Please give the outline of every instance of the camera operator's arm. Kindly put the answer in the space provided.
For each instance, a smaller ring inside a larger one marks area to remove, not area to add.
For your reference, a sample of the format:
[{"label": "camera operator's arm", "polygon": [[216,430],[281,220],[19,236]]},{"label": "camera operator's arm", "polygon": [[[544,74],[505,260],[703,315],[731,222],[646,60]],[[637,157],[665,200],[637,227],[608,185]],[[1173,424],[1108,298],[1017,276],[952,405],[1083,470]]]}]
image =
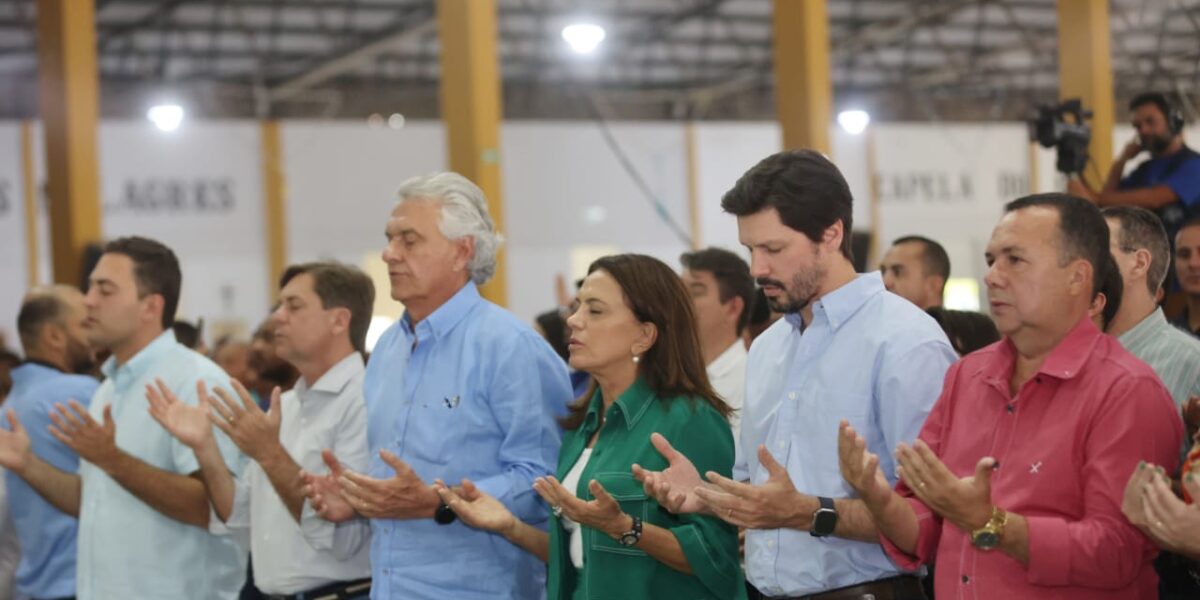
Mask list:
[{"label": "camera operator's arm", "polygon": [[1131,141],[1127,143],[1122,152],[1114,161],[1109,170],[1105,184],[1101,193],[1110,193],[1120,191],[1120,184],[1124,171],[1126,163],[1142,152],[1143,148],[1138,137],[1135,136]]},{"label": "camera operator's arm", "polygon": [[1161,184],[1143,188],[1121,190],[1120,185],[1127,161],[1137,156],[1143,149],[1138,140],[1134,139],[1126,145],[1120,156],[1115,159],[1110,169],[1103,189],[1098,192],[1094,190],[1080,177],[1074,176],[1068,180],[1068,192],[1096,203],[1099,207],[1116,206],[1136,206],[1153,210],[1174,202],[1179,198],[1176,193],[1169,185]]}]

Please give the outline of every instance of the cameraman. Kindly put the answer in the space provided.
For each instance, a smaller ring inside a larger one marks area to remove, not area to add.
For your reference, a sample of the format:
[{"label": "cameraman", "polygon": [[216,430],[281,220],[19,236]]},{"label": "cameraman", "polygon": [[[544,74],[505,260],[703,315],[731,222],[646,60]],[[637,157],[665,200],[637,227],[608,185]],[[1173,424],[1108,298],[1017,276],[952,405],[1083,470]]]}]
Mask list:
[{"label": "cameraman", "polygon": [[[1131,121],[1137,136],[1127,144],[1119,157],[1113,162],[1102,190],[1097,192],[1077,176],[1068,180],[1068,192],[1089,199],[1102,207],[1122,205],[1143,207],[1157,212],[1172,239],[1181,225],[1193,216],[1200,215],[1200,154],[1185,145],[1182,138],[1183,122],[1182,114],[1172,108],[1166,97],[1159,93],[1144,93],[1134,98],[1130,104]],[[1150,152],[1150,159],[1142,163],[1127,177],[1122,178],[1126,163],[1144,151]]]}]

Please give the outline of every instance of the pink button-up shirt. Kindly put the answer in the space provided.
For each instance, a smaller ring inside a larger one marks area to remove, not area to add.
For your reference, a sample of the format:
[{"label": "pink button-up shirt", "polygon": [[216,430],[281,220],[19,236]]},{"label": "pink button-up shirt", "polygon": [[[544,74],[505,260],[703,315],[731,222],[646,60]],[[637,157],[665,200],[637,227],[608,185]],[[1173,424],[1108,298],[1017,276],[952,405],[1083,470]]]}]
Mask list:
[{"label": "pink button-up shirt", "polygon": [[921,526],[915,556],[903,552],[883,538],[885,550],[899,566],[913,570],[920,564],[935,563],[935,591],[939,599],[1029,598],[1151,600],[1157,598],[1157,578],[1151,563],[1157,549],[1120,512],[1125,485],[1140,459],[1175,469],[1183,434],[1183,424],[1168,393],[1153,371],[1085,317],[1052,352],[1038,372],[1013,397],[1008,391],[1017,353],[1008,339],[966,356],[948,371],[943,390],[919,436],[959,478],[971,476],[979,459],[989,455],[999,462],[991,482],[993,503],[1026,518],[1029,530],[1029,568],[1000,551],[980,551],[971,544],[970,535],[936,515],[901,482],[896,489],[916,511]]}]

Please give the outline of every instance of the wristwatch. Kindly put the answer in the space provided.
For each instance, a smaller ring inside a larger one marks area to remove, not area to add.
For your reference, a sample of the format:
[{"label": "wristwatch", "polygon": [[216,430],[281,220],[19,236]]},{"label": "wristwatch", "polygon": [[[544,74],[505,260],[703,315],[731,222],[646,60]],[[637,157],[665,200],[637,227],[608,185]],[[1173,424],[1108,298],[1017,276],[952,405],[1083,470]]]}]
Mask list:
[{"label": "wristwatch", "polygon": [[830,498],[826,497],[818,497],[820,507],[813,513],[812,522],[810,533],[813,537],[825,537],[833,534],[838,520],[838,514],[836,510],[834,501]]},{"label": "wristwatch", "polygon": [[618,540],[621,545],[627,547],[632,547],[638,543],[642,534],[643,523],[641,518],[636,516],[631,516],[632,522],[632,526],[630,530],[622,534]]},{"label": "wristwatch", "polygon": [[981,528],[972,531],[970,535],[972,544],[981,550],[988,551],[993,550],[999,546],[1007,520],[1008,515],[1003,509],[993,506],[992,515],[988,522]]},{"label": "wristwatch", "polygon": [[444,502],[441,502],[437,508],[434,515],[434,521],[440,525],[447,525],[455,521],[457,517],[456,513]]}]

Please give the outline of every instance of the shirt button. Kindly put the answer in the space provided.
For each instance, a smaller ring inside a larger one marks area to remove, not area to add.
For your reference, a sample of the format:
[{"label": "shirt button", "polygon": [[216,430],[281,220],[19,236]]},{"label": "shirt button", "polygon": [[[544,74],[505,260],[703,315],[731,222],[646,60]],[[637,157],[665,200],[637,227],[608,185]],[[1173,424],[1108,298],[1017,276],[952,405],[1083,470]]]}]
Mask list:
[{"label": "shirt button", "polygon": [[774,540],[768,540],[766,545],[767,545],[768,548],[772,548],[772,550],[775,546],[775,544]]},{"label": "shirt button", "polygon": [[794,392],[792,392],[788,394],[788,398],[791,400],[795,400],[797,396],[798,395]]},{"label": "shirt button", "polygon": [[968,576],[964,575],[962,577],[962,583],[965,584],[969,584],[970,580]]}]

